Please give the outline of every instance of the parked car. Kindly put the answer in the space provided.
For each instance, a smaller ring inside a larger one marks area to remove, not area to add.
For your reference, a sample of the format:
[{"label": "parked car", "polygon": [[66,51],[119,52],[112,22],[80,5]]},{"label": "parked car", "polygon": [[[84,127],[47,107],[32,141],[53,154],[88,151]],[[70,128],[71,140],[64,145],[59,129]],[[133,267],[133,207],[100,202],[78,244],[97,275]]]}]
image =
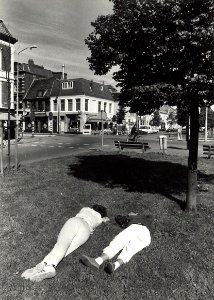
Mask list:
[{"label": "parked car", "polygon": [[153,126],[152,131],[152,133],[158,133],[159,132],[159,128],[156,127],[155,129]]},{"label": "parked car", "polygon": [[139,134],[144,134],[153,133],[152,128],[150,125],[141,125],[139,128]]},{"label": "parked car", "polygon": [[175,128],[169,128],[165,131],[168,132],[176,132],[179,131]]}]

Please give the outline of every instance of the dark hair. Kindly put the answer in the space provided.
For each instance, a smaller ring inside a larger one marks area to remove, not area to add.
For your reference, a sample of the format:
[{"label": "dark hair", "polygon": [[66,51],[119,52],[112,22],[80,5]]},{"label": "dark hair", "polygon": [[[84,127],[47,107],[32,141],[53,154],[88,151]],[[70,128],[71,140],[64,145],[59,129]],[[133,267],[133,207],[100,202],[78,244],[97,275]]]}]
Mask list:
[{"label": "dark hair", "polygon": [[92,206],[92,209],[98,212],[98,214],[99,212],[102,218],[107,216],[107,210],[104,206],[96,204]]},{"label": "dark hair", "polygon": [[115,218],[116,223],[120,226],[120,227],[125,228],[127,227],[130,221],[130,219],[128,215],[127,216],[117,215]]}]

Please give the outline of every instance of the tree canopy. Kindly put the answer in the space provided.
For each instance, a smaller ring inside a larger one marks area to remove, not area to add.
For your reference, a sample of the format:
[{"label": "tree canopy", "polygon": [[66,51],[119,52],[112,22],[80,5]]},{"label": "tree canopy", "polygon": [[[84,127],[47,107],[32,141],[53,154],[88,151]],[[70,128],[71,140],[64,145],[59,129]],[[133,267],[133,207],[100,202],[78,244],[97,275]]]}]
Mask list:
[{"label": "tree canopy", "polygon": [[113,4],[113,14],[105,16],[99,16],[96,21],[92,23],[94,30],[85,41],[92,54],[88,59],[91,68],[98,75],[106,74],[114,66],[119,66],[119,70],[112,75],[121,89],[120,101],[124,105],[130,106],[133,112],[151,112],[165,103],[173,105],[184,100],[184,106],[189,105],[189,97],[196,98],[200,106],[204,106],[204,99],[211,105],[213,101],[213,63],[212,59],[213,39],[213,17],[214,9],[212,0],[112,0]]},{"label": "tree canopy", "polygon": [[141,115],[152,112],[163,104],[173,105],[177,104],[181,111],[185,109],[190,127],[190,138],[188,142],[189,155],[188,162],[188,183],[186,205],[188,209],[196,209],[197,181],[198,138],[199,126],[199,107],[214,105],[213,91],[214,79],[213,49],[214,43],[213,35],[214,31],[213,23],[214,7],[213,0],[111,0],[113,4],[113,13],[106,16],[99,16],[96,21],[92,23],[94,30],[85,41],[92,54],[88,59],[91,68],[98,75],[103,75],[110,71],[113,66],[118,66],[119,70],[114,73],[113,77],[121,89],[119,100],[121,105],[130,107],[131,111]]}]

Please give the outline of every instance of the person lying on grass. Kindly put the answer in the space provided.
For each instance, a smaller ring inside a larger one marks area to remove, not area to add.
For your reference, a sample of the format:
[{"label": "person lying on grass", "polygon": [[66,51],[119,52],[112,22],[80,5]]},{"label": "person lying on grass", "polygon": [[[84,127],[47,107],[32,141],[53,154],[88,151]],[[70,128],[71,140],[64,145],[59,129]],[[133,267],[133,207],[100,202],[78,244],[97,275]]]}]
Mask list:
[{"label": "person lying on grass", "polygon": [[101,205],[95,204],[91,208],[87,207],[82,208],[76,216],[71,218],[65,223],[60,232],[56,243],[53,248],[45,258],[38,264],[34,268],[28,269],[22,273],[21,277],[28,279],[34,282],[39,282],[47,278],[53,278],[56,274],[56,267],[62,259],[71,253],[85,243],[93,232],[95,228],[103,222],[109,221],[109,218],[107,216],[107,209]]},{"label": "person lying on grass", "polygon": [[121,253],[117,258],[116,262],[113,263],[109,261],[105,265],[104,269],[107,273],[111,274],[122,265],[128,263],[133,256],[144,248],[150,245],[151,241],[151,237],[150,232],[152,224],[152,216],[147,216],[143,217],[133,213],[131,213],[127,216],[123,216],[119,215],[115,217],[115,221],[123,228],[126,228],[117,235],[114,238],[110,243],[103,251],[102,255],[96,258],[84,255],[81,256],[80,260],[84,265],[92,268],[98,270],[105,261],[110,260],[119,252]]}]

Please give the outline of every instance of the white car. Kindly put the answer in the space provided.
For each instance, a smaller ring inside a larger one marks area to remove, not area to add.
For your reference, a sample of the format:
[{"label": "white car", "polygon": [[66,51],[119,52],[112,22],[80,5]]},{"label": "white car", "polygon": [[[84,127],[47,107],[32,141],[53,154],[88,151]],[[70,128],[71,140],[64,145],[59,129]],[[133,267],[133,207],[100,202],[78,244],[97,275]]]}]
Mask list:
[{"label": "white car", "polygon": [[139,128],[139,134],[144,134],[153,133],[152,127],[149,125],[141,125]]}]

